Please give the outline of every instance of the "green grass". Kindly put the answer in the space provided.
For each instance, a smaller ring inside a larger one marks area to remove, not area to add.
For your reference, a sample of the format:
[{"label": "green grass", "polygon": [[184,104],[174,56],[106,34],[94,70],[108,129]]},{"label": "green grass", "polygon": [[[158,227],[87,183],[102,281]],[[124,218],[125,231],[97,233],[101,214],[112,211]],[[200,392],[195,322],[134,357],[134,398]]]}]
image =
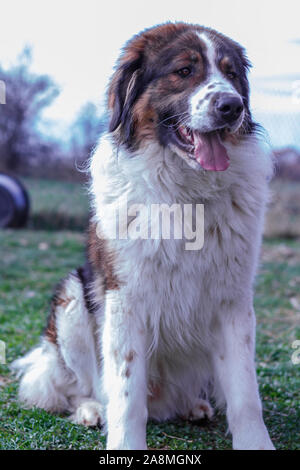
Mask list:
[{"label": "green grass", "polygon": [[87,186],[74,182],[66,182],[43,179],[22,178],[22,181],[26,188],[29,194],[31,206],[28,228],[32,229],[57,230],[84,230],[87,224],[89,212],[89,207]]},{"label": "green grass", "polygon": [[[273,241],[264,244],[263,261],[257,281],[255,304],[258,318],[257,339],[257,367],[266,423],[276,447],[280,449],[300,449],[299,423],[299,373],[300,365],[293,365],[291,361],[293,350],[291,346],[293,340],[300,339],[300,330],[299,326],[300,304],[300,247],[296,242]],[[62,276],[82,262],[84,237],[78,233],[66,231],[57,232],[21,230],[0,232],[1,259],[0,270],[0,339],[6,342],[8,364],[36,344],[44,327],[53,288]],[[105,444],[105,438],[99,430],[86,428],[72,424],[64,417],[51,415],[39,409],[24,410],[16,400],[17,383],[10,374],[7,364],[0,367],[0,449],[102,449]],[[212,422],[193,424],[181,421],[158,425],[150,423],[147,430],[148,445],[152,448],[191,449],[228,449],[232,446],[230,436],[226,435],[226,423],[223,415],[217,415]]]}]

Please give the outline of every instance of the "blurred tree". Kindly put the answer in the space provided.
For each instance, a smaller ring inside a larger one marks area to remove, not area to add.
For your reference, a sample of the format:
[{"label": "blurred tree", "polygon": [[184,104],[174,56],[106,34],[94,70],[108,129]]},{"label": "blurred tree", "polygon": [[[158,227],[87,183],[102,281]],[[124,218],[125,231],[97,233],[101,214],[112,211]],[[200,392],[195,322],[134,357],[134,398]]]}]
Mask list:
[{"label": "blurred tree", "polygon": [[104,116],[100,116],[96,105],[91,102],[87,102],[80,110],[72,126],[71,133],[71,142],[72,152],[76,155],[79,160],[84,160],[88,157],[95,146],[99,137],[106,127],[106,121]]},{"label": "blurred tree", "polygon": [[42,110],[46,107],[50,105],[57,96],[59,92],[58,88],[49,76],[45,75],[38,75],[31,72],[30,68],[32,61],[32,53],[30,47],[25,47],[19,57],[16,65],[5,71],[0,65],[0,79],[4,81],[6,86],[6,105],[1,105],[0,112],[0,159],[4,160],[2,166],[10,170],[14,170],[24,161],[40,158],[41,154],[46,157],[45,153],[50,153],[52,147],[49,143],[43,142],[37,130],[36,126]]}]

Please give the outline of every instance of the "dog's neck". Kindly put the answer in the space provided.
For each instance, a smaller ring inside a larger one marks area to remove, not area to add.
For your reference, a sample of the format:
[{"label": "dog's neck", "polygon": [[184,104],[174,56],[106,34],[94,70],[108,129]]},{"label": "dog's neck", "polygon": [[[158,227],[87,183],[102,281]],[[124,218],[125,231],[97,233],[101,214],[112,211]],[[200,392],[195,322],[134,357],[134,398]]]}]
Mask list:
[{"label": "dog's neck", "polygon": [[226,144],[230,160],[230,167],[225,172],[217,172],[191,168],[182,158],[167,147],[163,147],[157,142],[149,142],[140,150],[132,153],[121,146],[115,146],[110,135],[106,134],[102,138],[91,160],[92,192],[94,196],[98,201],[97,207],[120,201],[125,195],[135,203],[165,203],[170,205],[174,203],[187,203],[215,201],[219,200],[231,192],[240,193],[251,190],[251,193],[261,191],[272,171],[272,163],[269,152],[261,139],[253,136],[245,138],[238,145]]},{"label": "dog's neck", "polygon": [[167,147],[163,147],[157,142],[153,141],[146,144],[133,154],[121,146],[116,149],[112,144],[112,159],[117,154],[113,163],[115,170],[126,183],[136,188],[140,187],[143,192],[148,192],[154,196],[161,197],[161,202],[172,203],[215,199],[220,197],[220,193],[227,190],[234,184],[240,181],[243,186],[264,180],[273,172],[268,150],[263,144],[261,139],[252,136],[244,138],[238,145],[226,144],[227,150],[230,157],[230,165],[227,170],[222,172],[202,170],[200,166],[196,168],[189,165],[183,158]]}]

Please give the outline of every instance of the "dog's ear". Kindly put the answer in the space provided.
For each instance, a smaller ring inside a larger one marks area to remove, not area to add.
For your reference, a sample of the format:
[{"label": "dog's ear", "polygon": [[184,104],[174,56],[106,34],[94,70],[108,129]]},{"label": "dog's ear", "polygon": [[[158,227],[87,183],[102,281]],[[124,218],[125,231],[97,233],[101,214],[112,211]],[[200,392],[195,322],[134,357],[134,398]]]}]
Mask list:
[{"label": "dog's ear", "polygon": [[110,115],[109,132],[113,132],[119,129],[119,134],[123,143],[131,144],[130,143],[133,134],[132,107],[143,91],[144,87],[141,70],[143,57],[140,52],[130,56],[131,58],[126,60],[126,55],[123,59],[122,62],[117,69],[112,79],[108,92],[108,104],[110,111]]}]

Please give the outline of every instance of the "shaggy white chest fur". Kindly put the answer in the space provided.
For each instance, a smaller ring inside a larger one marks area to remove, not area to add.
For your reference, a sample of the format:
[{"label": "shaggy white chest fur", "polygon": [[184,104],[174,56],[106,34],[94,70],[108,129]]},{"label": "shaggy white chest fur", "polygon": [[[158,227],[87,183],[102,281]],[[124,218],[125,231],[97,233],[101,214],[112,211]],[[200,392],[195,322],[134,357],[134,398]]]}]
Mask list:
[{"label": "shaggy white chest fur", "polygon": [[[267,178],[271,171],[271,162],[267,150],[260,141],[249,138],[237,147],[227,143],[227,150],[231,159],[231,167],[224,173],[197,171],[190,168],[177,156],[154,143],[148,146],[142,154],[131,156],[122,150],[117,153],[110,143],[109,137],[104,137],[92,159],[92,189],[96,218],[116,257],[115,267],[117,275],[125,283],[126,298],[131,299],[135,314],[141,316],[141,322],[152,329],[151,350],[162,347],[164,354],[172,355],[177,349],[191,351],[201,343],[207,347],[215,314],[220,314],[220,310],[238,309],[237,303],[248,301],[252,296],[251,288],[259,250],[263,211],[267,194]],[[185,250],[186,240],[120,239],[114,239],[115,224],[113,220],[116,208],[138,204],[148,205],[158,204],[204,204],[204,244],[201,250]]]}]

